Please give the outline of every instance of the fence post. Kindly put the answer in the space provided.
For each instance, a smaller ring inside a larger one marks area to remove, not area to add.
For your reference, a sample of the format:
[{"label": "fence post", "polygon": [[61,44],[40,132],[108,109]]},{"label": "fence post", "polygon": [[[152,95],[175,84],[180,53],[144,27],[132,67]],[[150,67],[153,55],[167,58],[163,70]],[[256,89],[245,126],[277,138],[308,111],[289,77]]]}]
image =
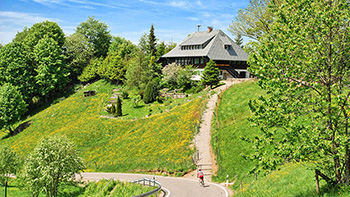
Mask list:
[{"label": "fence post", "polygon": [[243,184],[241,179],[240,181],[240,186],[242,193],[243,191]]},{"label": "fence post", "polygon": [[227,176],[226,179],[227,177],[226,182],[226,186],[230,185],[229,184],[228,179],[229,179],[229,175],[227,173]]}]

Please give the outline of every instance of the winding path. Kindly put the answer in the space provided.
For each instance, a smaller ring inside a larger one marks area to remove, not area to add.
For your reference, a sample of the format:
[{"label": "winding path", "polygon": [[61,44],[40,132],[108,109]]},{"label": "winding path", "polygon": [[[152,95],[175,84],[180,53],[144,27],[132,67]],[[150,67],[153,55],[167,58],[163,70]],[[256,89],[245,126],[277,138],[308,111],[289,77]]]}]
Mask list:
[{"label": "winding path", "polygon": [[123,181],[130,181],[142,178],[146,178],[153,179],[153,177],[162,184],[162,189],[167,192],[166,196],[177,197],[197,197],[195,196],[202,197],[206,196],[215,197],[224,197],[228,196],[226,189],[221,186],[217,184],[211,183],[206,183],[204,187],[199,186],[198,180],[189,179],[172,177],[156,176],[152,175],[140,174],[113,173],[91,173],[85,172],[87,173],[82,173],[83,179],[84,180],[94,181],[102,179],[113,179]]},{"label": "winding path", "polygon": [[141,174],[112,173],[82,173],[83,179],[84,180],[94,181],[102,179],[112,179],[123,181],[130,181],[142,178],[146,178],[153,179],[153,177],[162,184],[162,188],[167,192],[166,196],[177,197],[207,197],[227,197],[229,194],[227,189],[218,184],[211,182],[212,170],[214,163],[212,156],[212,152],[210,143],[211,135],[211,123],[212,117],[216,104],[220,92],[228,88],[235,83],[239,83],[243,80],[236,80],[232,81],[225,81],[226,85],[221,86],[214,90],[216,93],[211,96],[208,101],[205,112],[203,113],[199,133],[195,137],[195,145],[199,153],[199,156],[197,165],[201,167],[205,174],[205,187],[200,187],[198,181],[196,178],[196,172],[194,172],[185,178],[168,177],[151,175]]}]

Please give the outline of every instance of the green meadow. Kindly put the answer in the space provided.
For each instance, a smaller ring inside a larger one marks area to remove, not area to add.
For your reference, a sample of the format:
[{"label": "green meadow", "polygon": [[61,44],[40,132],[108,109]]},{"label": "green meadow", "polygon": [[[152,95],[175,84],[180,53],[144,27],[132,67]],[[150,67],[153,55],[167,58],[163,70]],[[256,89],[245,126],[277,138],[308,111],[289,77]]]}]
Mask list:
[{"label": "green meadow", "polygon": [[254,161],[243,159],[242,154],[248,155],[254,151],[252,145],[242,140],[241,137],[252,137],[259,134],[259,130],[252,122],[248,121],[248,117],[252,116],[248,104],[249,100],[255,99],[266,93],[253,81],[246,82],[234,85],[223,93],[218,108],[218,112],[214,113],[212,125],[212,146],[217,157],[218,169],[216,176],[213,177],[213,180],[219,182],[226,182],[226,176],[229,175],[229,182],[234,183],[231,187],[237,196],[315,196],[319,195],[324,196],[350,196],[350,189],[345,187],[331,188],[327,186],[325,181],[321,179],[320,184],[320,194],[316,193],[315,173],[309,167],[308,163],[287,163],[278,170],[272,172],[266,175],[259,174],[256,178],[254,174],[249,174],[249,172],[254,166]]},{"label": "green meadow", "polygon": [[[104,109],[111,100],[112,91],[116,86],[105,81],[101,80],[81,89],[74,94],[68,97],[23,121],[24,122],[32,122],[30,126],[20,133],[14,136],[6,138],[6,132],[1,134],[4,139],[0,140],[0,145],[10,146],[24,158],[30,153],[42,138],[52,135],[64,135],[74,142],[87,167],[86,171],[136,172],[149,172],[162,173],[180,176],[195,167],[192,163],[191,155],[195,152],[195,148],[191,145],[206,99],[206,92],[181,99],[175,99],[162,103],[156,103],[135,108],[131,107],[129,99],[123,99],[123,116],[118,118],[104,117],[105,113]],[[82,96],[84,90],[95,90],[97,95],[89,97]],[[127,115],[132,113],[133,116]]]}]

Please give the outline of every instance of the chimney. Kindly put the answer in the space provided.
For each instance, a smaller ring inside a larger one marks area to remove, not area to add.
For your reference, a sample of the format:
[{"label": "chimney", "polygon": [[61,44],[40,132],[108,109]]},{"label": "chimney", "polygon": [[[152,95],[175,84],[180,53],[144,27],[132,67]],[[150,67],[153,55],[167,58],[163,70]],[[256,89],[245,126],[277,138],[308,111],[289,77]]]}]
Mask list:
[{"label": "chimney", "polygon": [[208,33],[210,33],[213,29],[213,27],[209,26],[208,27]]}]

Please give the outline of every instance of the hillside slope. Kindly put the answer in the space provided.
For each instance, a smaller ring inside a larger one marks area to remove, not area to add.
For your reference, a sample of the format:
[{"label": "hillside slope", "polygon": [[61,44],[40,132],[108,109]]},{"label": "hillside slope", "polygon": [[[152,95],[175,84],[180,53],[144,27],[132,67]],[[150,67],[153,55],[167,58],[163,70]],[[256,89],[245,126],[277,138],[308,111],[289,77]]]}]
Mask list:
[{"label": "hillside slope", "polygon": [[[217,162],[219,166],[216,176],[212,179],[219,182],[225,182],[228,174],[229,180],[233,184],[232,188],[238,196],[317,196],[314,171],[308,168],[308,163],[287,163],[278,170],[272,172],[265,176],[261,174],[257,175],[257,181],[253,174],[248,173],[254,166],[254,161],[246,160],[240,155],[245,154],[251,154],[254,150],[254,146],[240,139],[242,136],[247,137],[252,137],[259,134],[259,129],[254,126],[252,122],[248,121],[248,117],[252,116],[248,104],[249,100],[255,99],[266,93],[254,82],[243,82],[245,83],[235,84],[229,89],[223,93],[219,105],[217,114],[218,120],[214,115],[212,123],[212,145],[217,158]],[[332,195],[349,196],[350,192],[350,188],[345,187],[329,189],[322,178],[320,183],[321,189],[321,195]],[[217,119],[219,124],[219,128],[217,125]]]},{"label": "hillside slope", "polygon": [[[0,145],[8,145],[18,152],[23,158],[36,146],[39,140],[46,136],[53,135],[65,135],[75,143],[88,168],[88,171],[112,171],[116,172],[145,171],[156,171],[160,172],[164,171],[180,175],[187,171],[191,167],[191,156],[195,151],[190,145],[193,139],[195,128],[199,121],[200,115],[200,111],[205,101],[205,97],[195,97],[190,101],[176,107],[168,112],[152,116],[148,118],[140,118],[136,120],[122,120],[106,118],[101,118],[100,115],[106,104],[110,100],[112,89],[116,87],[103,81],[99,81],[80,91],[66,99],[27,119],[26,121],[34,121],[29,127],[17,135],[0,141]],[[92,90],[97,90],[96,96],[90,97],[83,97],[83,91],[87,89]]]}]

